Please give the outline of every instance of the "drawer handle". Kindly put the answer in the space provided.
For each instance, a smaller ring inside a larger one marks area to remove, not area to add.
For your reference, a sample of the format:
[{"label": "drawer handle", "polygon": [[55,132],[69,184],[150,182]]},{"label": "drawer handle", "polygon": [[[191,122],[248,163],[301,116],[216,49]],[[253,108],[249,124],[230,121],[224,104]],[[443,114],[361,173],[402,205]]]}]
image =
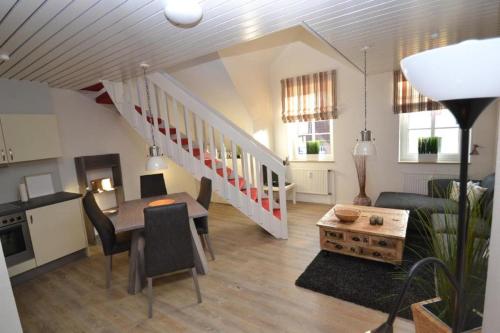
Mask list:
[{"label": "drawer handle", "polygon": [[386,247],[388,245],[386,241],[382,240],[378,242],[378,246],[379,245],[383,247]]},{"label": "drawer handle", "polygon": [[33,217],[34,216],[30,215],[30,223],[33,224]]},{"label": "drawer handle", "polygon": [[335,247],[336,249],[340,250],[344,247],[342,245],[338,244],[336,244]]},{"label": "drawer handle", "polygon": [[381,253],[377,252],[373,252],[372,256],[373,255],[375,257],[381,257]]},{"label": "drawer handle", "polygon": [[2,148],[1,154],[2,152],[2,160],[5,161],[6,161],[6,155],[4,150]]},{"label": "drawer handle", "polygon": [[358,237],[352,237],[352,240],[358,242],[360,241],[360,238]]},{"label": "drawer handle", "polygon": [[14,160],[14,156],[12,151],[9,147],[9,152],[11,160]]}]

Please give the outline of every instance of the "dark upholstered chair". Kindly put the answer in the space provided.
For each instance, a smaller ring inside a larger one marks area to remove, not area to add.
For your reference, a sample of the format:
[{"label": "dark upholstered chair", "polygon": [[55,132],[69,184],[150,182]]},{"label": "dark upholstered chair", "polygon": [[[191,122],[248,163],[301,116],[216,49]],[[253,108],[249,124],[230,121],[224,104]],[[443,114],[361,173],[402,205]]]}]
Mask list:
[{"label": "dark upholstered chair", "polygon": [[153,197],[154,196],[167,195],[167,191],[164,179],[162,172],[158,174],[144,175],[140,176],[141,198]]},{"label": "dark upholstered chair", "polygon": [[[215,260],[214,253],[211,244],[208,233],[208,218],[206,215],[205,217],[195,218],[194,221],[197,231],[203,243],[208,249],[213,260]],[[210,205],[212,192],[212,183],[210,178],[202,177],[200,185],[200,189],[199,194],[197,200],[207,211]]]},{"label": "dark upholstered chair", "polygon": [[83,207],[89,219],[96,229],[101,240],[103,250],[106,260],[105,273],[106,271],[106,288],[109,288],[111,283],[112,255],[131,250],[130,249],[131,243],[131,233],[127,232],[116,234],[114,226],[107,216],[103,213],[96,203],[94,195],[91,191],[87,191],[87,192],[83,199]]},{"label": "dark upholstered chair", "polygon": [[190,270],[194,283],[197,294],[198,303],[201,303],[201,295],[197,279],[197,273],[195,267],[194,252],[187,208],[186,203],[181,203],[164,206],[144,208],[145,226],[144,268],[148,286],[148,317],[152,318],[152,281],[154,277],[165,274],[182,270]]}]

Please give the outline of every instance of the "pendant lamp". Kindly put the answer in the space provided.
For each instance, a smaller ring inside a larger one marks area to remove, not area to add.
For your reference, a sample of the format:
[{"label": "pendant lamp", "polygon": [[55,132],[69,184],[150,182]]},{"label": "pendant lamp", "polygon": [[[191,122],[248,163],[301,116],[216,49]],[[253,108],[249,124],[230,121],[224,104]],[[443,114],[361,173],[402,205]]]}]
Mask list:
[{"label": "pendant lamp", "polygon": [[146,77],[146,69],[150,66],[146,64],[140,64],[141,68],[143,68],[144,78],[145,83],[146,93],[147,110],[144,110],[147,118],[151,116],[152,123],[150,124],[152,141],[153,144],[149,147],[149,155],[146,164],[146,170],[151,171],[167,169],[167,165],[166,161],[164,157],[160,151],[160,147],[156,145],[156,142],[154,132],[154,124],[155,118],[151,111],[151,104],[150,99],[149,86],[148,81]]},{"label": "pendant lamp", "polygon": [[366,181],[366,160],[368,156],[376,155],[376,149],[371,137],[371,131],[367,129],[366,125],[367,121],[367,70],[366,61],[368,48],[366,45],[362,50],[364,54],[364,129],[360,132],[361,136],[361,140],[358,140],[353,150],[353,157],[357,172],[359,188],[359,192],[352,202],[356,205],[371,206],[371,199],[367,196],[365,191]]}]

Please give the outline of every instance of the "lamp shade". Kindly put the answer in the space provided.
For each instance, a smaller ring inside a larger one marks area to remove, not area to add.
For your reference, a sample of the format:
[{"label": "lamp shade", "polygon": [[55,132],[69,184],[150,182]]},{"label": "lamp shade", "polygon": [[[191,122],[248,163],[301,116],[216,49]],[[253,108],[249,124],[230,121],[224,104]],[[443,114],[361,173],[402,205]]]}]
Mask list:
[{"label": "lamp shade", "polygon": [[405,58],[401,60],[401,69],[414,88],[424,95],[436,101],[443,101],[461,99],[500,97],[500,37],[481,40],[469,40],[457,44],[425,51]]},{"label": "lamp shade", "polygon": [[353,150],[353,155],[356,156],[372,156],[376,155],[376,149],[374,143],[371,141],[358,141],[355,146]]},{"label": "lamp shade", "polygon": [[149,156],[146,165],[146,170],[149,171],[153,171],[158,170],[167,169],[167,164],[164,157],[162,156]]}]

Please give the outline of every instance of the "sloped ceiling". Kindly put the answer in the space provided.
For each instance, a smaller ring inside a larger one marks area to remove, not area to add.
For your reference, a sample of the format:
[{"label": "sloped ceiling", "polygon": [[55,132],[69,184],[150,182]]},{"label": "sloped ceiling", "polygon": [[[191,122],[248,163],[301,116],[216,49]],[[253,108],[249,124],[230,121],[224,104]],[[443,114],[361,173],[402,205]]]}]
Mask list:
[{"label": "sloped ceiling", "polygon": [[198,26],[188,29],[175,27],[164,19],[162,0],[1,0],[0,5],[0,52],[10,55],[10,61],[0,62],[0,77],[45,82],[54,87],[80,88],[102,79],[118,80],[140,74],[139,62],[148,62],[153,70],[170,67],[195,58],[305,22],[356,63],[361,65],[360,47],[371,44],[372,65],[369,72],[380,72],[390,70],[396,66],[401,57],[422,50],[471,38],[482,38],[500,35],[500,2],[496,0],[269,0],[200,0],[204,12],[202,21]]}]

